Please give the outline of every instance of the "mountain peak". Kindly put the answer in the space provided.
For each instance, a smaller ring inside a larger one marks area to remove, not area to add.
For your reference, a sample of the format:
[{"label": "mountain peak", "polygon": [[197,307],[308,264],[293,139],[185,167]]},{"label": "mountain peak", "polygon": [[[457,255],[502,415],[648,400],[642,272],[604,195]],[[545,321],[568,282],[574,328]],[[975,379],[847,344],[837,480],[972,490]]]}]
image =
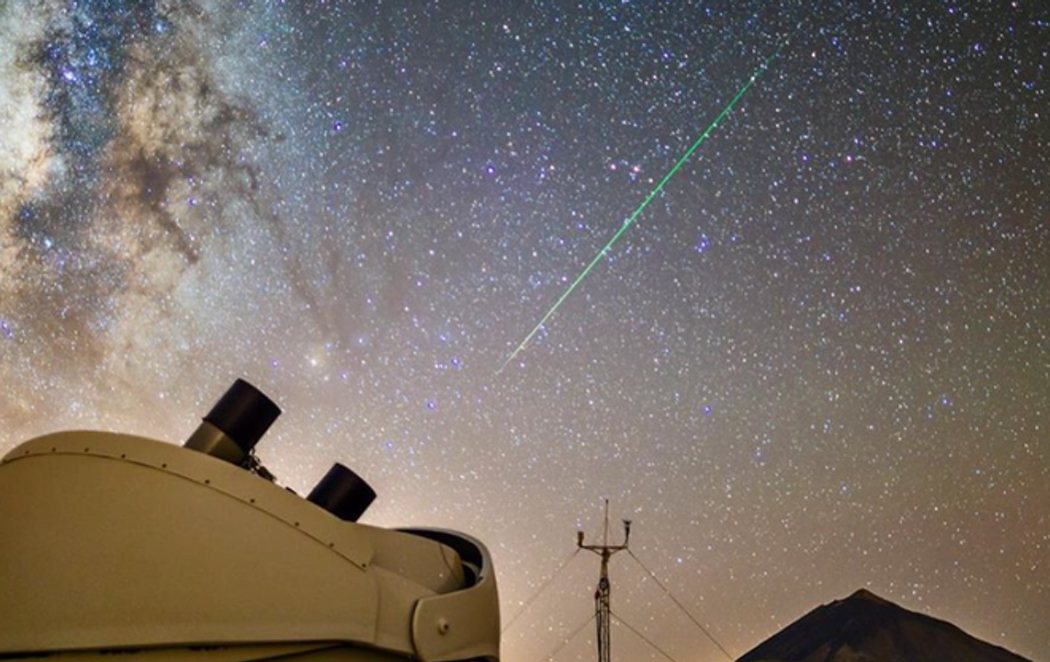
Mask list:
[{"label": "mountain peak", "polygon": [[862,588],[847,597],[818,607],[771,637],[740,658],[738,662],[873,662],[942,662],[947,659],[956,662],[1029,662],[1004,649],[977,639],[948,622],[905,609]]},{"label": "mountain peak", "polygon": [[845,599],[848,600],[863,600],[881,604],[892,604],[892,603],[878,596],[864,588],[860,588]]}]

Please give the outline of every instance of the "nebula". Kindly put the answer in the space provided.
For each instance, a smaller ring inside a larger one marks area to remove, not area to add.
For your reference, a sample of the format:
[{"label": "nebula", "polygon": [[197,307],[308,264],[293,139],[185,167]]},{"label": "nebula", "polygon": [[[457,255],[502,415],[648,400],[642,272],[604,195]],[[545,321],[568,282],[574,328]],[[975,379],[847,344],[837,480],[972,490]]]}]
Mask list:
[{"label": "nebula", "polygon": [[[246,103],[222,90],[203,47],[222,27],[217,19],[204,20],[201,7],[185,3],[100,2],[79,4],[66,13],[61,2],[42,10],[36,2],[15,2],[3,11],[3,93],[7,98],[5,123],[13,128],[2,137],[3,177],[0,194],[5,325],[10,333],[38,340],[39,350],[67,359],[69,368],[117,363],[129,365],[171,343],[193,344],[195,305],[178,294],[208,251],[223,259],[224,240],[233,225],[259,215],[258,174],[244,146],[269,139],[269,132]],[[33,402],[4,403],[5,416],[29,415]]]}]

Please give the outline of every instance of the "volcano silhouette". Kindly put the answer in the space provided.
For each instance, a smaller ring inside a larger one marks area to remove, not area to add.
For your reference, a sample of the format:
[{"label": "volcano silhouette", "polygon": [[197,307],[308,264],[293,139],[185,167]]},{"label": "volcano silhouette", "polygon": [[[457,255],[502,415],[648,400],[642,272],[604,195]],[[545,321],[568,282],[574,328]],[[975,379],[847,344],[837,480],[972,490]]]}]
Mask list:
[{"label": "volcano silhouette", "polygon": [[948,622],[908,610],[862,589],[845,598],[818,607],[768,639],[741,657],[737,662],[1031,662],[1002,648],[977,639]]}]

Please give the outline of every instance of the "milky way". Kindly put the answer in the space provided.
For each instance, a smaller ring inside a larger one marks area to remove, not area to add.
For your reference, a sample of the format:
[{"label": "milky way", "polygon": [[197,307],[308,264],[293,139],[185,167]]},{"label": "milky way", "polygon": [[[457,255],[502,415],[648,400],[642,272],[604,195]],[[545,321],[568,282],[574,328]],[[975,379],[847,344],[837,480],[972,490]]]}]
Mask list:
[{"label": "milky way", "polygon": [[[574,550],[576,527],[598,533],[601,497],[611,497],[613,514],[635,520],[632,549],[732,653],[740,654],[811,607],[865,587],[903,605],[953,621],[974,634],[1038,660],[1050,643],[1050,229],[1048,83],[1050,12],[1039,2],[945,4],[906,8],[882,4],[588,2],[75,2],[10,0],[0,10],[0,450],[55,428],[109,428],[180,442],[231,380],[243,375],[280,402],[286,412],[259,448],[263,460],[289,487],[308,490],[334,460],[354,466],[381,494],[365,520],[382,525],[426,524],[466,530],[493,548],[506,623]],[[590,617],[596,566],[580,556],[504,635],[505,660],[540,660]],[[627,556],[612,566],[613,610],[678,660],[724,659]],[[498,375],[499,365],[750,76],[801,23],[802,27],[754,87],[523,351]],[[613,625],[614,654],[622,660],[664,659],[627,630]],[[557,660],[590,660],[594,633],[586,627],[558,652]]]}]

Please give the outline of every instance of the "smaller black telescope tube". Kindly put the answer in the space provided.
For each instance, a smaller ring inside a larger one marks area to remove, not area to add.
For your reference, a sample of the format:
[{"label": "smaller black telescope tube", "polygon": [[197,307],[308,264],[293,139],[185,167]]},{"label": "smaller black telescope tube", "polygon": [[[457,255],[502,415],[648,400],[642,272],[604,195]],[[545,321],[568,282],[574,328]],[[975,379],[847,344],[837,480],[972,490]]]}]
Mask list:
[{"label": "smaller black telescope tube", "polygon": [[354,472],[340,463],[335,463],[308,495],[307,500],[345,521],[354,522],[364,513],[376,497],[375,491],[361,478]]}]

